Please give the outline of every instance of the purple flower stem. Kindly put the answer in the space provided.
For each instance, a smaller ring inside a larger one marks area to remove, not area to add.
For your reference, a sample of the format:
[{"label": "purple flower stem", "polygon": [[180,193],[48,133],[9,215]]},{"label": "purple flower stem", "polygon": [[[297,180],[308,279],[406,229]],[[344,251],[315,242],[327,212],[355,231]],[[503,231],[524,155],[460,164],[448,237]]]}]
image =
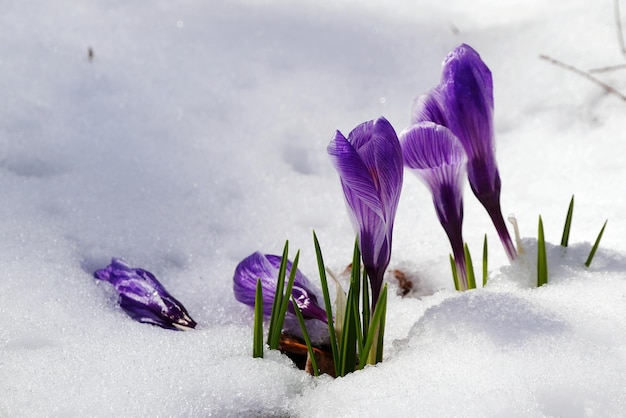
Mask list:
[{"label": "purple flower stem", "polygon": [[500,203],[498,198],[492,198],[488,199],[480,199],[481,202],[487,211],[495,227],[508,258],[511,263],[516,259],[518,255],[507,228],[501,211]]}]

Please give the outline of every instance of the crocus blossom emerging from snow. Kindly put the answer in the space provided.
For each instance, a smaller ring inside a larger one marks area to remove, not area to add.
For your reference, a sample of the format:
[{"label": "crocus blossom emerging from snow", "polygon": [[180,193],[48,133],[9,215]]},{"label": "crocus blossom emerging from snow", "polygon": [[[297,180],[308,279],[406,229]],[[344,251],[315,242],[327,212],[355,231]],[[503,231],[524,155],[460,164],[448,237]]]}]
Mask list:
[{"label": "crocus blossom emerging from snow", "polygon": [[403,165],[401,149],[397,136],[392,126],[384,117],[363,123],[350,132],[347,139],[338,130],[327,148],[332,162],[339,174],[346,202],[355,228],[357,232],[362,259],[371,284],[373,305],[375,305],[381,289],[384,274],[390,260],[391,252],[393,226],[403,180]]},{"label": "crocus blossom emerging from snow", "polygon": [[462,234],[463,209],[462,186],[466,168],[466,156],[462,146],[457,137],[446,127],[430,122],[421,122],[408,128],[400,134],[400,141],[405,165],[421,179],[431,191],[437,215],[450,241],[454,256],[460,281],[459,286],[463,291],[468,288],[467,275]]},{"label": "crocus blossom emerging from snow", "polygon": [[487,211],[493,222],[509,258],[513,260],[517,254],[507,229],[501,212],[500,201],[501,183],[495,157],[495,145],[493,123],[493,111],[494,107],[492,78],[490,70],[481,59],[478,53],[468,45],[462,44],[450,53],[444,61],[441,81],[439,85],[415,102],[413,111],[412,122],[431,121],[449,128],[460,140],[468,157],[467,169],[469,181],[473,192]]},{"label": "crocus blossom emerging from snow", "polygon": [[121,259],[113,258],[111,264],[105,268],[94,272],[94,278],[110,282],[119,294],[119,302],[122,309],[130,316],[137,321],[157,325],[163,328],[177,330],[183,330],[194,328],[197,324],[190,316],[182,304],[169,294],[151,272],[138,268],[132,268]]},{"label": "crocus blossom emerging from snow", "polygon": [[[281,262],[281,257],[276,255],[266,255],[259,252],[255,252],[240,262],[236,268],[233,279],[235,299],[254,308],[257,280],[261,280],[263,295],[264,315],[271,315]],[[317,319],[327,323],[326,312],[318,304],[316,295],[310,290],[311,286],[308,279],[297,269],[293,285],[292,293],[304,317],[308,319]],[[293,264],[288,260],[286,270],[286,276],[289,277]],[[289,303],[288,312],[294,313],[291,300]]]}]

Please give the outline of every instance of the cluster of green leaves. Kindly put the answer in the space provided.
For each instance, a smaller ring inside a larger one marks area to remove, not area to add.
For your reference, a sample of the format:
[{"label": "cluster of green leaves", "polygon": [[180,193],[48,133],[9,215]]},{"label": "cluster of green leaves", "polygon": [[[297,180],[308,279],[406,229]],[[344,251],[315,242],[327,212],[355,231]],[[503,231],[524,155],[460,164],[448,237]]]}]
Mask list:
[{"label": "cluster of green leaves", "polygon": [[[349,373],[363,368],[367,364],[375,364],[382,361],[384,333],[387,301],[387,285],[383,287],[373,312],[371,311],[372,303],[369,290],[367,275],[361,265],[361,255],[356,242],[354,248],[349,288],[345,300],[337,306],[338,318],[338,325],[334,325],[325,267],[318,240],[314,232],[314,241],[323,293],[328,320],[328,327],[335,368],[336,376],[344,376]],[[341,293],[337,300],[343,300]],[[338,289],[339,293],[343,291]]]},{"label": "cluster of green leaves", "polygon": [[[477,288],[476,287],[475,273],[471,256],[467,243],[464,244],[464,255],[466,264],[468,283],[468,290]],[[483,288],[486,284],[488,275],[488,251],[487,236],[485,233],[483,247],[482,270],[482,280]],[[460,290],[459,279],[455,261],[451,253],[449,256],[453,279],[456,291]]]},{"label": "cluster of green leaves", "polygon": [[[349,288],[346,296],[338,285],[337,322],[333,319],[332,305],[323,257],[317,236],[313,233],[314,243],[324,302],[328,323],[329,340],[333,357],[336,376],[342,376],[363,368],[367,364],[376,364],[382,360],[387,298],[387,285],[384,286],[373,312],[367,275],[361,264],[361,255],[357,243],[354,248]],[[285,284],[288,255],[288,242],[286,242],[281,261],[272,311],[270,318],[267,344],[270,349],[278,349],[279,342],[299,259],[299,250],[294,259],[286,288]],[[253,357],[263,357],[263,301],[261,284],[259,279],[256,292],[253,349]],[[319,374],[314,352],[306,327],[304,318],[295,300],[292,295],[291,301],[306,344],[314,375]]]},{"label": "cluster of green leaves", "polygon": [[[537,267],[537,286],[539,287],[548,283],[548,268],[545,239],[543,223],[541,216],[539,216],[538,227]],[[568,247],[569,238],[573,216],[574,204],[574,196],[572,196],[568,209],[565,222],[560,245],[563,247]],[[465,252],[466,264],[468,272],[468,289],[476,289],[475,276],[471,256],[467,244],[465,244]],[[486,284],[488,275],[488,250],[487,237],[485,234],[483,248],[483,258],[482,268],[483,288]],[[608,220],[604,223],[584,264],[589,267],[595,255],[598,248]],[[454,259],[450,254],[450,262],[456,290],[459,290],[458,276]]]},{"label": "cluster of green leaves", "polygon": [[[270,349],[278,349],[283,326],[298,266],[300,251],[297,252],[293,262],[288,280],[286,289],[285,290],[286,271],[288,259],[289,245],[287,240],[282,255],[272,309],[269,324],[267,343]],[[253,357],[263,357],[263,298],[260,278],[257,282],[255,301],[254,333],[253,340]],[[293,303],[295,311],[298,311],[297,304]]]},{"label": "cluster of green leaves", "polygon": [[[539,215],[538,232],[537,270],[537,286],[539,287],[548,283],[548,270],[546,249],[542,218]],[[572,196],[568,209],[565,222],[560,245],[564,248],[568,246],[569,238],[573,216],[574,206],[574,196]],[[594,257],[608,221],[606,219],[585,262],[585,266],[589,267]]]}]

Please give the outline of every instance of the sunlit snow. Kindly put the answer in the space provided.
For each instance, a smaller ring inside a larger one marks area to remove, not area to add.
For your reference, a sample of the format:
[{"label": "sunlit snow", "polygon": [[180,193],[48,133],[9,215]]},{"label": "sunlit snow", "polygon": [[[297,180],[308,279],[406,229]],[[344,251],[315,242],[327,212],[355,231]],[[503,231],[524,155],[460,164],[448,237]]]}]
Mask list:
[{"label": "sunlit snow", "polygon": [[[626,410],[626,228],[625,102],[588,80],[538,57],[544,54],[584,70],[624,63],[616,32],[613,1],[475,0],[311,1],[264,0],[48,1],[25,0],[5,4],[0,15],[0,191],[0,319],[0,417],[315,416],[474,416],[623,416]],[[490,281],[485,289],[455,293],[448,260],[449,243],[436,217],[428,190],[413,176],[406,174],[395,225],[384,362],[340,379],[310,377],[279,352],[267,352],[264,359],[252,359],[252,311],[232,297],[232,275],[238,262],[255,251],[279,255],[287,238],[293,253],[301,248],[300,269],[317,284],[312,232],[317,232],[328,267],[339,273],[350,263],[354,238],[337,176],[325,151],[336,129],[347,132],[361,122],[384,115],[399,132],[408,125],[412,98],[438,84],[443,57],[461,42],[474,47],[493,72],[497,155],[502,181],[502,209],[518,218],[524,254],[511,266],[487,215],[466,186],[464,235],[478,266],[484,233],[488,233]],[[119,307],[113,287],[93,279],[92,272],[107,265],[114,256],[154,273],[199,324],[195,330],[176,332],[132,321]],[[541,213],[545,225],[550,282],[540,289],[535,286],[537,219]],[[570,198],[575,193],[576,202],[569,248],[558,246]],[[593,74],[618,90],[626,91],[626,69]],[[412,279],[414,290],[404,298],[397,295],[393,269]],[[608,226],[590,269],[583,264],[605,219]]]}]

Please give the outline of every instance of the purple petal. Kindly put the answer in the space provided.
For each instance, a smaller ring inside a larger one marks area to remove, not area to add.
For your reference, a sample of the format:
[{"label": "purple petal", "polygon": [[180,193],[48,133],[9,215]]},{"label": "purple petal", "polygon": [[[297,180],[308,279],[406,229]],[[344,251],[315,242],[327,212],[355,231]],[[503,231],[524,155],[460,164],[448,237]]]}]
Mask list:
[{"label": "purple petal", "polygon": [[411,124],[414,124],[425,121],[430,121],[443,126],[448,126],[446,119],[445,109],[443,107],[443,99],[441,91],[439,87],[435,87],[431,91],[416,98],[413,104],[411,115]]},{"label": "purple petal", "polygon": [[382,283],[382,279],[390,259],[393,224],[401,190],[403,174],[401,149],[394,129],[386,119],[381,117],[377,120],[366,122],[356,127],[349,135],[347,139],[338,131],[327,148],[332,162],[339,174],[349,212],[358,236],[363,261],[372,285],[373,301],[377,299]]},{"label": "purple petal", "polygon": [[[375,183],[384,210],[385,218],[388,218],[391,213],[393,218],[396,212],[401,190],[403,175],[403,169],[401,148],[395,131],[391,125],[385,118],[382,117],[373,122],[371,134],[369,141],[356,149],[368,169]],[[348,135],[350,141],[353,134]]]},{"label": "purple petal", "polygon": [[491,72],[482,60],[477,52],[467,45],[463,44],[450,53],[444,62],[441,85],[442,97],[446,109],[447,125],[457,136],[463,145],[468,156],[468,171],[470,184],[478,197],[499,194],[498,172],[495,157],[495,144],[493,126],[493,89]]},{"label": "purple petal", "polygon": [[[242,303],[254,307],[255,303],[256,288],[257,280],[260,279],[262,284],[264,307],[264,314],[271,315],[281,260],[281,256],[271,255],[265,255],[259,252],[255,252],[240,262],[236,268],[233,279],[233,287],[235,298]],[[311,286],[308,279],[298,270],[296,270],[292,294],[296,299],[304,317],[310,319],[317,319],[327,323],[326,312],[317,303],[317,296],[310,290]],[[286,274],[288,278],[292,268],[292,263],[288,260]],[[289,302],[289,312],[293,313],[293,305]]]},{"label": "purple petal", "polygon": [[400,139],[405,163],[429,188],[432,194],[439,218],[442,224],[462,221],[462,183],[465,172],[466,157],[459,141],[449,129],[431,122],[422,122],[409,128],[401,134]]},{"label": "purple petal", "polygon": [[121,259],[113,258],[111,264],[105,268],[94,272],[94,277],[100,280],[108,281],[114,286],[120,297],[119,303],[123,310],[134,319],[140,322],[155,324],[168,329],[183,329],[195,328],[196,324],[182,304],[169,294],[152,273],[138,268],[132,268]]},{"label": "purple petal", "polygon": [[338,130],[335,136],[329,145],[327,150],[336,169],[339,173],[344,193],[350,193],[350,200],[346,194],[347,203],[353,211],[357,213],[368,210],[382,219],[384,219],[382,202],[375,181],[368,168],[355,148]]}]

